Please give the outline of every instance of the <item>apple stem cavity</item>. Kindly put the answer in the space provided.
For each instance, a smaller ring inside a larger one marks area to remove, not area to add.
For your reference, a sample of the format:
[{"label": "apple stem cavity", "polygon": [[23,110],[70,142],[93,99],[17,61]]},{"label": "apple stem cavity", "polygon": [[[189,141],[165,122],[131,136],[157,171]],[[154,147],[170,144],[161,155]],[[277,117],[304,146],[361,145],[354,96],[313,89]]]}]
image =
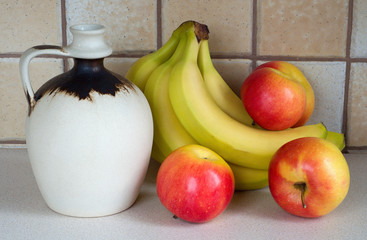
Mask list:
[{"label": "apple stem cavity", "polygon": [[301,200],[303,208],[304,208],[308,207],[306,206],[304,198],[306,189],[307,189],[306,183],[304,182],[296,182],[294,185],[294,186],[296,189],[301,191]]}]

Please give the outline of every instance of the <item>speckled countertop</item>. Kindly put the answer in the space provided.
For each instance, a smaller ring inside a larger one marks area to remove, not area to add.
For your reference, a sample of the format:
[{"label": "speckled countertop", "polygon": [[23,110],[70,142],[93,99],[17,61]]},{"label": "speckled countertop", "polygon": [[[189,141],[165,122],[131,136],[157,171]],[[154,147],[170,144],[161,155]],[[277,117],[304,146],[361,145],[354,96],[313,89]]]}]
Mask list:
[{"label": "speckled countertop", "polygon": [[315,219],[305,219],[288,214],[278,207],[267,188],[255,191],[236,192],[228,208],[218,217],[210,222],[202,224],[191,224],[175,218],[160,203],[155,191],[155,178],[159,165],[152,161],[140,195],[134,205],[125,211],[111,216],[96,218],[77,218],[64,216],[56,213],[49,209],[44,202],[37,187],[27,156],[26,149],[22,148],[0,148],[0,239],[4,240],[29,239],[110,239],[202,239],[321,239],[367,239],[367,154],[361,153],[344,154],[350,167],[351,179],[350,190],[344,202],[333,212],[323,217]]}]

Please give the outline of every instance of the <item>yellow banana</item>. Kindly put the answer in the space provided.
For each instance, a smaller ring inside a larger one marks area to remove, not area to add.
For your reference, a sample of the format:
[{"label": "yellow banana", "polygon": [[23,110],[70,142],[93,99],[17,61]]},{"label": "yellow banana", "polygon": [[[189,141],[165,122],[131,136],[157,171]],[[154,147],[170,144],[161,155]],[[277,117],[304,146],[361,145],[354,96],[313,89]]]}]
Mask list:
[{"label": "yellow banana", "polygon": [[170,74],[169,93],[170,99],[174,110],[180,121],[184,127],[198,143],[215,151],[226,160],[231,163],[250,168],[261,169],[267,169],[272,156],[278,148],[287,142],[297,138],[309,136],[326,138],[326,127],[322,124],[311,125],[280,131],[267,131],[260,129],[250,127],[235,120],[220,109],[214,101],[207,90],[197,64],[197,60],[199,47],[197,36],[191,31],[187,31],[187,42],[185,52],[181,59],[175,66]]},{"label": "yellow banana", "polygon": [[[250,117],[245,108],[242,101],[234,92],[224,80],[215,68],[210,55],[209,44],[209,40],[204,39],[199,42],[198,66],[203,78],[206,87],[210,95],[221,109],[230,116],[240,122],[249,126],[255,126],[253,119]],[[266,170],[253,169],[240,166],[228,162],[228,163],[232,170],[235,178],[235,190],[253,190],[263,188],[268,186],[268,171]]]},{"label": "yellow banana", "polygon": [[[155,143],[160,150],[163,156],[167,157],[171,152],[177,148],[187,144],[195,144],[197,143],[183,127],[177,118],[171,104],[168,93],[169,77],[172,69],[179,60],[185,50],[186,40],[185,34],[183,34],[178,45],[176,50],[169,60],[168,60],[153,71],[146,84],[144,93],[150,105],[152,111],[154,123],[154,139]],[[190,29],[193,30],[193,23]]]},{"label": "yellow banana", "polygon": [[162,163],[164,160],[166,156],[165,157],[159,148],[158,147],[154,140],[153,143],[151,154],[152,159],[156,160],[157,162]]},{"label": "yellow banana", "polygon": [[179,41],[179,37],[181,32],[186,30],[191,24],[192,26],[192,21],[188,21],[181,24],[172,34],[170,38],[161,48],[156,51],[142,57],[137,60],[129,69],[125,77],[139,87],[144,92],[145,85],[148,78],[154,69],[155,69],[161,64],[171,57],[177,46]]},{"label": "yellow banana", "polygon": [[338,147],[341,152],[344,149],[345,145],[345,140],[344,135],[343,133],[339,133],[330,131],[327,132],[326,140],[330,141],[332,143]]},{"label": "yellow banana", "polygon": [[247,112],[244,106],[242,101],[233,91],[223,79],[217,71],[214,66],[211,59],[208,40],[201,40],[199,46],[198,61],[198,66],[202,75],[205,85],[209,93],[214,100],[221,109],[230,116],[236,120],[240,122],[249,126],[252,126],[254,122]]},{"label": "yellow banana", "polygon": [[268,171],[266,170],[253,169],[239,166],[231,163],[227,162],[230,167],[231,168],[235,178],[235,189],[238,190],[254,190],[266,187],[268,186]]}]

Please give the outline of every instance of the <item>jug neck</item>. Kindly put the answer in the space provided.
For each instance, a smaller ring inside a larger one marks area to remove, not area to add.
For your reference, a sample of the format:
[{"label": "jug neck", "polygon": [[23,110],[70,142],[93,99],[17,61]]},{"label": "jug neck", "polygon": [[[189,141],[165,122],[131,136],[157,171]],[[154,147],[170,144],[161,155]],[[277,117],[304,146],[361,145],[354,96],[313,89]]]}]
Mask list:
[{"label": "jug neck", "polygon": [[80,73],[82,72],[89,73],[94,73],[99,72],[103,70],[106,70],[104,66],[104,60],[103,58],[95,59],[88,59],[74,58],[74,65],[72,70],[77,71]]}]

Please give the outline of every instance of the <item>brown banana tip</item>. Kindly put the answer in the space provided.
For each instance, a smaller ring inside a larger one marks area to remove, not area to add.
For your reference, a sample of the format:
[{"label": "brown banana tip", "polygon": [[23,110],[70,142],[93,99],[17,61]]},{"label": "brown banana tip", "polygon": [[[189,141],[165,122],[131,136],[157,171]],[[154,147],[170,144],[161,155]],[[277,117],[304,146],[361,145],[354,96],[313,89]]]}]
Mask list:
[{"label": "brown banana tip", "polygon": [[207,40],[209,39],[209,30],[207,25],[199,23],[195,21],[194,22],[194,30],[196,37],[199,43],[202,39]]}]

